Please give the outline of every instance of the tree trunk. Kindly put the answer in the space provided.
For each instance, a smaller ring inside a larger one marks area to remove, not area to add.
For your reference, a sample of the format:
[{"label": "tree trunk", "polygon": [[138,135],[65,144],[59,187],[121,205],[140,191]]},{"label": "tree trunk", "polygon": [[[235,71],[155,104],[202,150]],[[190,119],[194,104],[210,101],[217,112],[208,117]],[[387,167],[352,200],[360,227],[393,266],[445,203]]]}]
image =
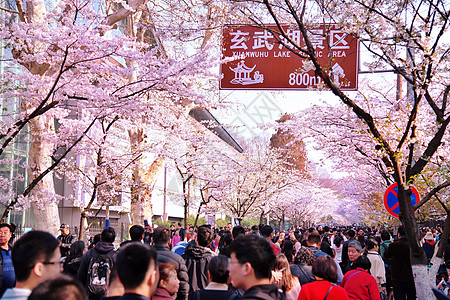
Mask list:
[{"label": "tree trunk", "polygon": [[[28,162],[28,176],[31,181],[53,164],[51,158],[53,154],[54,146],[52,142],[47,139],[46,134],[50,132],[54,131],[53,119],[43,115],[32,119],[29,124],[32,137],[29,153]],[[57,234],[60,226],[60,221],[57,204],[54,198],[55,194],[53,176],[52,172],[42,179],[30,193],[31,197],[39,201],[32,204],[34,209],[36,229],[47,231],[53,234]]]}]

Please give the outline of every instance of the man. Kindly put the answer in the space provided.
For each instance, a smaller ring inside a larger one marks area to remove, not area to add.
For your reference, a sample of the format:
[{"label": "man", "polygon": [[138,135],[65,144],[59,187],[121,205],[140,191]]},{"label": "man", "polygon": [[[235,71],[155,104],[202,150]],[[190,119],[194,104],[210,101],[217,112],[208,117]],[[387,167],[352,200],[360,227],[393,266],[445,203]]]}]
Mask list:
[{"label": "man", "polygon": [[76,241],[76,237],[74,235],[70,234],[70,226],[67,224],[62,223],[60,227],[61,234],[57,238],[60,242],[60,247],[61,255],[62,257],[66,257],[69,252],[72,243]]},{"label": "man", "polygon": [[144,233],[145,231],[143,227],[139,225],[133,225],[129,230],[129,232],[131,240],[129,240],[125,241],[120,244],[120,247],[122,247],[129,243],[134,242],[142,242],[142,241],[144,237]]},{"label": "man", "polygon": [[395,300],[409,299],[416,299],[416,293],[410,258],[410,247],[407,239],[406,238],[404,227],[400,226],[398,230],[399,239],[396,241],[390,244],[388,249],[385,253],[385,258],[392,259],[391,264],[391,277]]},{"label": "man", "polygon": [[102,230],[101,239],[95,246],[95,247],[87,251],[83,256],[80,267],[77,274],[77,278],[85,287],[90,300],[96,300],[105,296],[107,287],[109,283],[110,273],[114,263],[114,254],[115,252],[113,244],[115,237],[115,230],[111,226]]},{"label": "man", "polygon": [[266,225],[262,227],[261,232],[262,237],[266,239],[270,244],[271,248],[272,248],[275,255],[277,255],[279,252],[280,254],[280,248],[275,245],[272,241],[274,236],[274,232],[272,227],[270,225]]},{"label": "man", "polygon": [[130,243],[117,253],[116,264],[118,276],[124,287],[126,293],[119,299],[126,300],[149,300],[156,290],[159,279],[159,274],[157,270],[157,256],[156,251],[146,244],[138,243]]},{"label": "man", "polygon": [[13,232],[13,227],[9,224],[4,223],[0,225],[0,247],[1,251],[0,262],[0,297],[2,296],[6,289],[14,287],[15,283],[15,274],[11,254],[10,240],[11,240]]},{"label": "man", "polygon": [[154,230],[153,236],[154,246],[157,252],[158,256],[157,260],[158,264],[167,262],[172,264],[176,266],[177,270],[177,276],[180,282],[176,300],[184,300],[188,298],[189,290],[189,279],[184,259],[179,255],[171,252],[169,246],[171,242],[169,229],[165,226],[160,226]]},{"label": "man", "polygon": [[231,281],[234,287],[245,291],[244,295],[239,299],[282,299],[282,294],[278,292],[277,286],[270,283],[271,274],[275,261],[275,256],[269,242],[265,239],[254,235],[244,235],[234,240],[230,245],[231,258],[230,259],[229,268]]},{"label": "man", "polygon": [[361,256],[363,252],[363,249],[359,241],[353,240],[348,243],[347,254],[348,252],[348,261],[346,265],[344,265],[343,270],[344,274],[350,270],[353,269],[353,264],[359,256]]},{"label": "man", "polygon": [[355,234],[356,234],[354,230],[350,229],[347,233],[348,237],[348,240],[344,242],[342,252],[342,259],[341,266],[343,269],[349,264],[348,251],[348,245],[351,241],[355,241],[354,236],[355,238]]},{"label": "man", "polygon": [[186,247],[183,257],[185,260],[186,266],[188,273],[189,279],[190,291],[195,291],[203,289],[208,285],[209,281],[207,271],[208,264],[212,257],[217,254],[213,253],[209,247],[210,242],[212,241],[213,235],[211,229],[205,226],[199,226],[198,233],[194,243],[192,240]]},{"label": "man", "polygon": [[178,222],[177,226],[178,232],[179,230],[180,240],[183,241],[184,241],[185,237],[185,229],[182,227],[180,222]]},{"label": "man", "polygon": [[15,287],[7,289],[1,299],[4,300],[26,300],[31,293],[32,289],[41,283],[49,279],[57,277],[61,271],[61,256],[59,246],[59,241],[49,233],[41,231],[30,231],[21,237],[14,245],[12,249],[12,260],[14,267],[16,282]]},{"label": "man", "polygon": [[254,234],[260,236],[259,228],[258,225],[253,225],[251,228],[251,234]]}]

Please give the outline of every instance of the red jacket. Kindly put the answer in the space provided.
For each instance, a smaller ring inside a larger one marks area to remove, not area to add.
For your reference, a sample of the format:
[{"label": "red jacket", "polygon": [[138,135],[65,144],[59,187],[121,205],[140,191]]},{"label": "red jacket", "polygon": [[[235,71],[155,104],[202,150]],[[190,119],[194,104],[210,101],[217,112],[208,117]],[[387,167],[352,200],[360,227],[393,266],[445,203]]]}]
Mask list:
[{"label": "red jacket", "polygon": [[381,300],[380,295],[377,284],[375,278],[366,271],[360,268],[356,268],[358,269],[348,271],[343,278],[341,285],[348,293],[349,299],[362,300]]},{"label": "red jacket", "polygon": [[[301,287],[301,290],[299,295],[298,300],[323,300],[329,289],[331,285],[330,281],[322,280],[315,281],[306,284]],[[334,284],[328,295],[326,300],[348,300],[347,292],[339,286],[335,285]]]}]

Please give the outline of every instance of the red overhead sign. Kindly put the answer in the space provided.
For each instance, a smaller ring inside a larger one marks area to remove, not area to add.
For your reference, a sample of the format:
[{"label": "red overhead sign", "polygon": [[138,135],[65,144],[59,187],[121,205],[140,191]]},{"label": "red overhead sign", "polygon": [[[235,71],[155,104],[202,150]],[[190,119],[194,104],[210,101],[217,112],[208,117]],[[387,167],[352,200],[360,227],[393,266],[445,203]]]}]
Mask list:
[{"label": "red overhead sign", "polygon": [[[250,26],[235,26],[230,25],[223,28],[222,54],[227,58],[235,59],[221,65],[221,74],[220,89],[227,90],[303,90],[318,89],[323,86],[322,80],[314,74],[312,65],[280,44],[270,31]],[[339,83],[343,90],[358,90],[359,40],[335,27],[336,25],[323,25],[309,29],[309,36],[319,62],[324,69],[329,70],[332,80]],[[298,45],[304,48],[305,44],[299,29],[293,29],[286,24],[283,28],[289,38]],[[270,25],[266,27],[275,32],[279,32],[275,25]],[[278,38],[284,41],[283,37]]]}]

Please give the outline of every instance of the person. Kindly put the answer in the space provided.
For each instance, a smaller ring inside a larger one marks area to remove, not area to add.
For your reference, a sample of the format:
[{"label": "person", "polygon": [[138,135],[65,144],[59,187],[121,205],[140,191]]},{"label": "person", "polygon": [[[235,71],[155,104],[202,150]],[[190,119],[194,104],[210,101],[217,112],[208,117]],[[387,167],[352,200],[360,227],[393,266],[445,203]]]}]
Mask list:
[{"label": "person", "polygon": [[366,255],[369,260],[371,264],[370,273],[375,279],[377,283],[378,287],[380,293],[386,294],[386,285],[385,268],[383,260],[378,252],[379,248],[378,243],[375,239],[371,238],[370,237],[367,241],[366,246],[368,250]]},{"label": "person", "polygon": [[279,254],[281,250],[280,248],[275,245],[272,241],[274,234],[273,228],[269,225],[265,225],[261,230],[261,234],[270,244],[272,248],[275,255]]},{"label": "person", "polygon": [[211,229],[205,226],[200,226],[195,241],[191,241],[187,246],[183,255],[185,261],[188,274],[189,280],[190,291],[195,291],[203,289],[207,286],[209,281],[207,271],[208,264],[212,257],[216,255],[209,247],[210,241],[211,243],[213,237]]},{"label": "person", "polygon": [[95,246],[101,239],[101,232],[100,234],[96,234],[93,238],[92,236],[89,241],[91,243],[88,246],[87,250],[89,250],[95,247]]},{"label": "person", "polygon": [[113,244],[115,237],[115,230],[111,226],[103,230],[101,234],[101,240],[91,249],[86,252],[83,257],[77,274],[77,279],[85,286],[90,300],[94,300],[99,299],[105,296],[110,276],[111,270],[114,264],[114,256],[115,252]]},{"label": "person", "polygon": [[342,262],[343,240],[340,236],[335,236],[333,239],[332,249],[334,250],[336,254],[336,258],[335,259],[339,264]]},{"label": "person", "polygon": [[206,300],[210,299],[219,300],[230,300],[237,297],[237,294],[232,291],[228,290],[229,273],[228,268],[228,257],[221,255],[213,257],[208,265],[208,269],[209,283],[204,290],[200,290],[189,294],[189,300]]},{"label": "person", "polygon": [[106,297],[101,300],[120,300],[120,298],[124,295],[125,291],[123,284],[121,283],[117,273],[117,264],[115,264],[112,269],[111,271],[110,278],[110,282],[107,290]]},{"label": "person", "polygon": [[233,286],[238,289],[243,289],[245,292],[241,299],[283,299],[282,295],[278,290],[277,286],[269,282],[272,276],[271,272],[274,266],[275,260],[275,256],[269,242],[265,239],[254,235],[245,235],[237,238],[230,245],[230,256],[229,269],[231,281]]},{"label": "person", "polygon": [[289,239],[285,239],[284,246],[282,250],[282,252],[288,260],[288,261],[290,265],[293,261],[294,255],[295,254],[294,243]]},{"label": "person", "polygon": [[315,278],[312,273],[312,267],[316,259],[312,250],[306,247],[302,247],[298,252],[294,260],[294,264],[290,266],[291,272],[294,276],[298,277],[301,285],[302,286],[307,283],[311,282],[315,280]]},{"label": "person", "polygon": [[140,243],[130,243],[118,252],[116,259],[117,274],[124,287],[125,294],[120,298],[123,300],[149,300],[156,290],[159,279],[159,273],[157,269],[157,252],[148,245]]},{"label": "person", "polygon": [[177,230],[179,231],[180,238],[182,242],[183,241],[185,240],[185,229],[182,227],[180,222],[178,222],[177,226]]},{"label": "person", "polygon": [[426,254],[427,258],[427,261],[429,264],[433,256],[435,248],[435,242],[433,234],[430,230],[429,232],[426,233],[424,237],[424,241],[422,247],[424,250]]},{"label": "person", "polygon": [[345,275],[341,284],[341,285],[347,292],[349,299],[356,300],[380,300],[380,293],[375,278],[368,273],[371,267],[370,260],[366,256],[362,255],[355,260],[354,265],[355,269],[348,271]]},{"label": "person", "polygon": [[8,288],[3,295],[2,300],[26,300],[36,286],[42,282],[57,277],[61,271],[61,257],[59,245],[59,241],[49,233],[37,230],[33,230],[23,235],[20,239],[16,241],[13,247],[11,256],[15,272],[16,280],[16,284],[14,288]]},{"label": "person", "polygon": [[144,238],[145,228],[139,225],[134,225],[129,228],[130,239],[132,240],[127,240],[121,243],[120,246],[121,247],[122,247],[129,243],[134,242],[142,242]]},{"label": "person", "polygon": [[346,266],[345,264],[343,270],[344,274],[346,273],[353,268],[353,264],[356,260],[363,252],[363,250],[360,243],[356,240],[353,240],[348,243],[347,244],[347,256],[348,258]]},{"label": "person", "polygon": [[316,259],[312,268],[312,272],[316,280],[302,286],[298,299],[299,300],[321,300],[325,299],[330,300],[345,300],[349,299],[346,291],[341,287],[332,283],[337,282],[337,267],[335,261],[329,255],[322,255]]},{"label": "person", "polygon": [[347,231],[348,240],[343,243],[342,253],[341,258],[342,258],[341,267],[344,273],[347,271],[348,270],[346,270],[351,263],[349,262],[348,251],[348,244],[353,241],[357,241],[355,239],[356,232],[355,234],[355,231],[351,229]]},{"label": "person", "polygon": [[41,283],[35,288],[33,290],[28,299],[29,300],[87,300],[86,294],[84,289],[80,282],[74,278],[66,275],[61,275],[59,277],[45,281]]},{"label": "person", "polygon": [[407,239],[406,238],[404,226],[399,226],[398,231],[399,239],[390,244],[385,254],[385,258],[391,259],[391,277],[394,294],[394,298],[397,300],[409,299],[416,299],[416,293],[410,258],[410,247]]},{"label": "person", "polygon": [[301,288],[300,283],[297,277],[292,275],[290,271],[289,262],[284,254],[277,254],[275,262],[274,271],[281,273],[280,278],[274,282],[278,287],[280,289],[284,291],[286,296],[285,300],[297,300]]},{"label": "person", "polygon": [[251,227],[251,231],[250,234],[254,234],[259,236],[260,234],[258,225],[254,225]]},{"label": "person", "polygon": [[70,226],[67,224],[62,223],[60,227],[61,234],[57,237],[58,241],[60,241],[60,247],[61,255],[62,257],[66,257],[69,252],[72,243],[76,241],[76,237],[70,233]]},{"label": "person", "polygon": [[1,251],[0,262],[0,297],[2,296],[6,289],[11,288],[15,286],[15,277],[14,268],[11,256],[11,247],[10,243],[15,227],[10,224],[2,223],[0,226],[0,247]]},{"label": "person", "polygon": [[183,300],[187,299],[189,291],[189,279],[185,262],[183,258],[179,255],[170,251],[169,247],[170,241],[170,233],[169,229],[165,226],[159,226],[154,230],[153,237],[154,247],[158,255],[157,260],[158,264],[165,263],[170,263],[174,265],[177,271],[177,277],[180,282],[178,290],[176,300]]},{"label": "person", "polygon": [[179,234],[179,230],[175,230],[175,232],[172,238],[171,245],[173,249],[181,240],[181,238]]},{"label": "person", "polygon": [[[159,279],[158,286],[155,292],[151,298],[153,300],[173,300],[173,295],[175,295],[178,291],[179,286],[180,282],[177,277],[177,270],[174,264],[167,263],[163,263],[158,266],[159,272]],[[170,231],[169,236],[170,238]]]},{"label": "person", "polygon": [[72,277],[77,278],[77,274],[79,267],[80,267],[85,248],[85,243],[82,241],[77,241],[72,244],[69,252],[65,260],[64,259],[63,269],[63,273]]}]

